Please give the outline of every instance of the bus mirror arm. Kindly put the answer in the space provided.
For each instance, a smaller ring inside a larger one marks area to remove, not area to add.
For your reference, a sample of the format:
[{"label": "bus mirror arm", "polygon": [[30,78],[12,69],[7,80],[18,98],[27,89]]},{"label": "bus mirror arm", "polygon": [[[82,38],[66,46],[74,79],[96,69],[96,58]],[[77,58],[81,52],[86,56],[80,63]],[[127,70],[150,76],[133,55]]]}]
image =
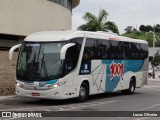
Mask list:
[{"label": "bus mirror arm", "polygon": [[70,43],[65,45],[61,48],[60,55],[60,59],[63,60],[65,59],[65,57],[67,49],[71,47],[77,45],[74,43]]},{"label": "bus mirror arm", "polygon": [[18,44],[14,46],[9,50],[9,60],[12,60],[13,53],[15,49],[19,48],[21,45],[22,44]]}]

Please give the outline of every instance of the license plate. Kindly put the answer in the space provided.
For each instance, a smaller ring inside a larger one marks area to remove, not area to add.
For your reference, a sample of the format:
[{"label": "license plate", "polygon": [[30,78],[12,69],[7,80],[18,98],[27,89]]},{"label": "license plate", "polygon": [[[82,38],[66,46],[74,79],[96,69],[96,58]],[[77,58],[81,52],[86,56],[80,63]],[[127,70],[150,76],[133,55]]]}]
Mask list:
[{"label": "license plate", "polygon": [[40,93],[32,93],[32,96],[40,96]]}]

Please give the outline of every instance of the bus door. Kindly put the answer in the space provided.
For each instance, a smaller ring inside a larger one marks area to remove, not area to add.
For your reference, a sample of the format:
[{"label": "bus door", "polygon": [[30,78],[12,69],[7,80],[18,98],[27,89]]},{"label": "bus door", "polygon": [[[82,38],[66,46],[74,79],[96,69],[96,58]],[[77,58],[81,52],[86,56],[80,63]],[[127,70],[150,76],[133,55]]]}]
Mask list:
[{"label": "bus door", "polygon": [[71,95],[75,94],[75,85],[77,78],[78,77],[74,75],[74,70],[77,64],[78,59],[77,56],[76,51],[75,53],[76,49],[76,46],[71,46],[73,47],[68,48],[66,52],[66,55],[64,63],[64,71],[66,84],[65,82],[65,89],[64,87],[65,91],[65,95],[73,96]]}]

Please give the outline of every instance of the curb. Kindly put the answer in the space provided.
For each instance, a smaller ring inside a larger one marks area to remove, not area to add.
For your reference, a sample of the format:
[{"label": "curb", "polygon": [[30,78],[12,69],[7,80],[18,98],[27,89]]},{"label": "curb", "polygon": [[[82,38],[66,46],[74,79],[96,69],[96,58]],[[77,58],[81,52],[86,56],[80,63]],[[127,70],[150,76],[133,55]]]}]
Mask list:
[{"label": "curb", "polygon": [[160,81],[160,79],[148,79],[148,81]]},{"label": "curb", "polygon": [[16,96],[0,96],[0,100],[11,99],[16,98]]}]

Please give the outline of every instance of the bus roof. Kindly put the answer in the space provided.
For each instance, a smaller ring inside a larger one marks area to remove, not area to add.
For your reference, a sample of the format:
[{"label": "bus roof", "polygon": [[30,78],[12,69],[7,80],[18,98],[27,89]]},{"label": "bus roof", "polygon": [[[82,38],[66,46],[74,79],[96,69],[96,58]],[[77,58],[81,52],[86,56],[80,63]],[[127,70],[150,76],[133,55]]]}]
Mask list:
[{"label": "bus roof", "polygon": [[33,42],[47,42],[62,41],[69,40],[75,38],[87,36],[85,37],[89,38],[102,39],[120,41],[124,41],[140,43],[148,44],[147,41],[136,39],[134,39],[130,38],[117,35],[110,33],[98,31],[98,32],[81,31],[69,30],[62,30],[58,31],[46,31],[34,33],[26,37],[24,41]]}]

